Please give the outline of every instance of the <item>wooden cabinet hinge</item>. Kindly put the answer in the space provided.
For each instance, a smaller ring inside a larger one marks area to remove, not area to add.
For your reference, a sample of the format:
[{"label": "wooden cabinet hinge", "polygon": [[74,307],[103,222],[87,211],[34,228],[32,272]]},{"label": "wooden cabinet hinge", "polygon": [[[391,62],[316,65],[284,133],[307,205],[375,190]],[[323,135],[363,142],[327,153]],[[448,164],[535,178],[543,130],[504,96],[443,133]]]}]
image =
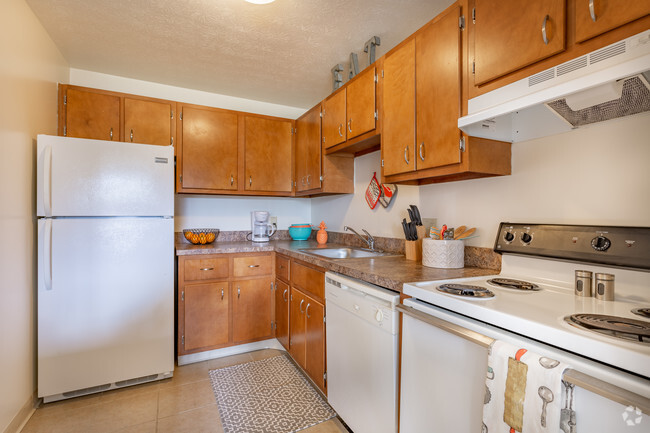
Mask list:
[{"label": "wooden cabinet hinge", "polygon": [[378,118],[378,113],[375,109],[374,115],[374,119],[377,120]]},{"label": "wooden cabinet hinge", "polygon": [[462,30],[466,29],[465,28],[465,19],[464,15],[461,15],[459,18],[459,28]]},{"label": "wooden cabinet hinge", "polygon": [[323,375],[323,381],[326,382],[327,380],[327,372],[324,372]]},{"label": "wooden cabinet hinge", "polygon": [[459,147],[461,152],[465,152],[466,147],[465,142],[465,138],[464,136],[460,138]]},{"label": "wooden cabinet hinge", "polygon": [[63,127],[63,136],[67,136],[67,128],[65,124]]},{"label": "wooden cabinet hinge", "polygon": [[323,316],[323,323],[326,323],[326,316]]},{"label": "wooden cabinet hinge", "polygon": [[170,139],[171,143],[171,146],[174,146],[174,137],[171,137],[171,141]]},{"label": "wooden cabinet hinge", "polygon": [[180,182],[182,185],[183,181],[183,177],[184,176],[180,175]]},{"label": "wooden cabinet hinge", "polygon": [[183,114],[182,110],[179,114],[179,118],[182,122],[183,118]]},{"label": "wooden cabinet hinge", "polygon": [[378,83],[378,75],[376,74],[375,73],[374,78],[375,83]]},{"label": "wooden cabinet hinge", "polygon": [[64,105],[67,105],[67,95],[64,95],[63,101]]},{"label": "wooden cabinet hinge", "polygon": [[384,167],[384,159],[381,159],[381,167]]},{"label": "wooden cabinet hinge", "polygon": [[172,110],[170,110],[170,118],[173,119],[174,117],[174,111]]},{"label": "wooden cabinet hinge", "polygon": [[181,343],[183,346],[184,348],[184,335],[182,335],[181,338]]},{"label": "wooden cabinet hinge", "polygon": [[181,294],[181,301],[184,301],[184,291],[182,291]]}]

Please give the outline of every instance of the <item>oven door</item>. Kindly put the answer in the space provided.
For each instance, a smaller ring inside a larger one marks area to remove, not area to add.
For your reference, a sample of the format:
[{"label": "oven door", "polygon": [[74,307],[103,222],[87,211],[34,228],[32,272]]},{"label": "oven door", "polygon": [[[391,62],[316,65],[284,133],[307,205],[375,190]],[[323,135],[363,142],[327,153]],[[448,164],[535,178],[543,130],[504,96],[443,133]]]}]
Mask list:
[{"label": "oven door", "polygon": [[533,351],[569,364],[574,368],[565,371],[564,380],[575,385],[573,408],[577,416],[577,431],[618,433],[629,432],[632,426],[644,431],[650,427],[650,381],[571,354],[509,332],[415,299],[408,299],[396,309],[403,313],[400,413],[400,433],[413,433],[427,431],[481,431],[488,348],[496,338],[514,345],[525,346]]}]

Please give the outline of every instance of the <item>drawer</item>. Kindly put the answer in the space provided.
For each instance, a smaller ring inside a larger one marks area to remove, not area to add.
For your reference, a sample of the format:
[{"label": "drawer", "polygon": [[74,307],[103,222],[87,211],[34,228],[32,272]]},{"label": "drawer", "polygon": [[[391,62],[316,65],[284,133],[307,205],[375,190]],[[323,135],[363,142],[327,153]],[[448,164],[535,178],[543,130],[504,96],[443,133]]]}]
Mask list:
[{"label": "drawer", "polygon": [[228,257],[220,257],[218,258],[194,259],[184,259],[184,281],[196,281],[218,279],[224,279],[228,278],[229,272],[229,262]]},{"label": "drawer", "polygon": [[267,255],[242,257],[235,257],[233,260],[233,277],[244,277],[268,275],[272,274],[272,266],[273,262],[271,254]]},{"label": "drawer", "polygon": [[291,281],[294,286],[303,290],[305,290],[316,296],[318,301],[322,301],[324,298],[324,272],[315,269],[294,261],[291,268]]},{"label": "drawer", "polygon": [[287,257],[279,255],[276,255],[275,267],[275,271],[276,277],[287,282],[289,281],[290,269],[290,259]]}]

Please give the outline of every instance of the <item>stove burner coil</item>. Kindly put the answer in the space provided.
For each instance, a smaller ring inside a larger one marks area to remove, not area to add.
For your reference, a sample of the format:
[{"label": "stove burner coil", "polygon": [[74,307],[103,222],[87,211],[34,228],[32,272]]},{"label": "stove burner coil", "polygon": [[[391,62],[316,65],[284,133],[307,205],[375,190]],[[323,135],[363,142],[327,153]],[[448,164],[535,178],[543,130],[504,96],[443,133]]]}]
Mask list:
[{"label": "stove burner coil", "polygon": [[451,284],[443,284],[437,287],[437,290],[446,293],[458,296],[466,297],[483,298],[489,298],[495,296],[493,292],[483,287],[479,286],[460,284]]},{"label": "stove burner coil", "polygon": [[565,321],[577,327],[610,336],[646,344],[650,344],[650,322],[614,316],[594,314],[577,314],[565,317]]},{"label": "stove burner coil", "polygon": [[495,278],[488,280],[488,283],[495,285],[495,286],[512,289],[524,291],[538,291],[542,289],[538,285],[525,281],[507,278]]},{"label": "stove burner coil", "polygon": [[637,308],[630,311],[632,312],[632,313],[639,316],[647,318],[650,318],[650,308]]}]

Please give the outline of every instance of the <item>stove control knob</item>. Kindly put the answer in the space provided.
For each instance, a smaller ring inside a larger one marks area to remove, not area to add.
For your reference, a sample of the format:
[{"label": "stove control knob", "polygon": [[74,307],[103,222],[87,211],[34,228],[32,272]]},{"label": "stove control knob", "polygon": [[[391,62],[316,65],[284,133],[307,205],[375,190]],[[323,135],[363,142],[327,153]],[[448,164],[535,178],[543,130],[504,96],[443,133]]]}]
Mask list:
[{"label": "stove control knob", "polygon": [[523,233],[521,237],[522,242],[527,245],[528,244],[531,242],[532,238],[532,236],[528,233]]},{"label": "stove control knob", "polygon": [[513,233],[511,232],[505,232],[504,237],[505,241],[509,243],[511,243],[514,239],[515,237]]},{"label": "stove control knob", "polygon": [[591,244],[594,250],[599,251],[606,251],[611,245],[611,241],[606,237],[601,235],[596,237],[592,239]]}]

